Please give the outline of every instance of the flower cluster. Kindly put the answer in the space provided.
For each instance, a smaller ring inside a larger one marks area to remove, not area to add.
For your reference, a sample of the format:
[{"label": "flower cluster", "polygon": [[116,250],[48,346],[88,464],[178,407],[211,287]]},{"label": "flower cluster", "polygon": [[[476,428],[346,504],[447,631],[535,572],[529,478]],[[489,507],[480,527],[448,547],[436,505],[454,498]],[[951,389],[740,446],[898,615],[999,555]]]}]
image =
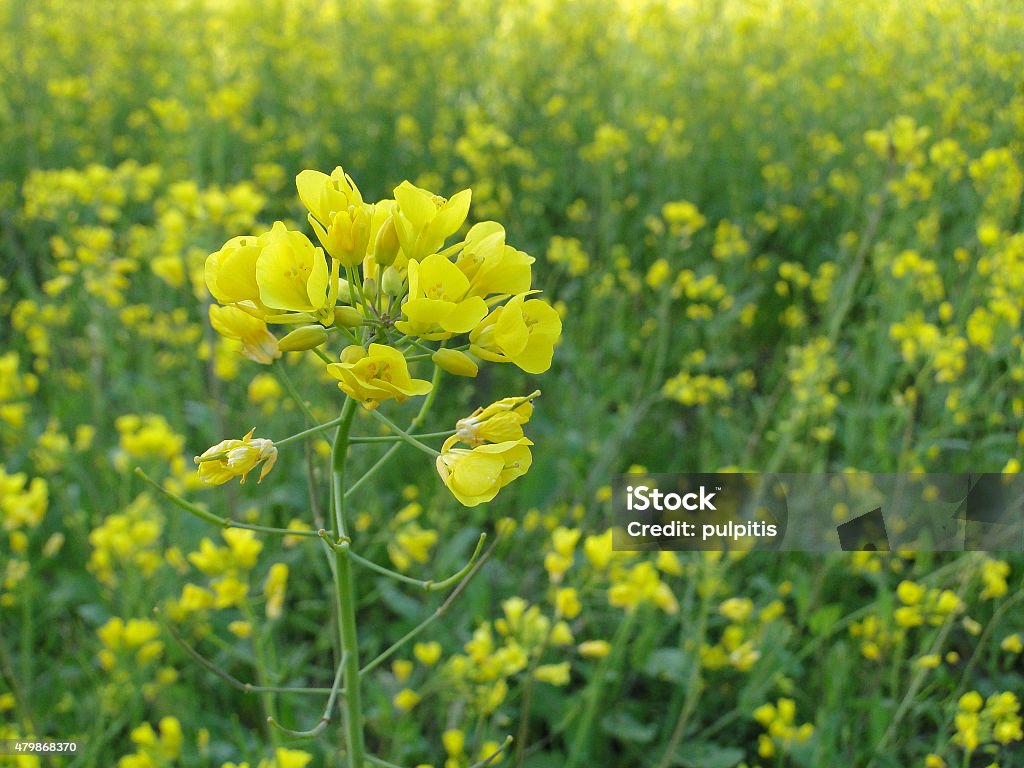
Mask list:
[{"label": "flower cluster", "polygon": [[[446,247],[444,243],[461,229],[468,216],[471,192],[465,189],[448,200],[405,181],[394,190],[394,199],[367,203],[351,178],[339,166],[329,175],[313,170],[301,171],[295,182],[320,246],[315,246],[306,235],[277,221],[268,233],[232,238],[206,259],[205,278],[209,291],[222,306],[211,308],[211,322],[219,334],[242,342],[245,355],[260,363],[271,363],[284,348],[266,324],[301,324],[313,329],[288,340],[288,351],[318,347],[329,340],[328,332],[343,328],[350,338],[371,341],[371,348],[349,352],[328,368],[344,392],[371,408],[388,398],[400,399],[429,391],[425,381],[410,387],[405,353],[427,341],[444,342],[459,334],[469,334],[467,348],[476,359],[512,363],[532,374],[547,371],[562,325],[557,311],[530,291],[532,257],[506,244],[504,227],[489,220],[471,227],[462,241]],[[475,375],[478,365],[459,348],[435,358],[435,363],[459,375]]]},{"label": "flower cluster", "polygon": [[[506,398],[483,408],[479,408],[470,416],[457,422],[455,434],[447,438],[436,461],[437,471],[446,485],[461,503],[470,507],[492,500],[501,488],[527,472],[533,462],[529,446],[534,443],[524,436],[522,428],[532,414],[532,400],[541,393],[537,391],[524,398]],[[454,447],[461,442],[471,447],[467,448]]]},{"label": "flower cluster", "polygon": [[[389,399],[400,402],[433,393],[434,381],[414,377],[409,366],[428,357],[437,370],[475,378],[481,361],[513,364],[532,375],[547,371],[563,326],[558,312],[531,289],[533,257],[507,244],[503,226],[487,220],[471,226],[461,241],[445,245],[466,224],[472,191],[466,189],[447,199],[405,181],[393,190],[394,198],[368,203],[350,176],[339,166],[329,175],[309,169],[297,174],[296,187],[319,245],[279,221],[266,233],[233,237],[205,260],[205,285],[219,304],[210,307],[210,323],[221,336],[241,344],[241,353],[258,364],[272,364],[285,352],[314,351],[341,391],[370,411]],[[529,420],[537,392],[525,398],[505,398],[460,420],[437,456],[436,467],[442,480],[460,502],[470,507],[493,499],[500,489],[529,469],[533,459],[521,426]],[[196,458],[202,482],[220,484],[245,475],[262,462],[261,481],[278,458],[276,445],[249,432],[243,439],[223,440]],[[294,329],[280,338],[270,329],[277,324]],[[334,340],[341,340],[334,355],[329,350]],[[466,340],[458,346],[451,339],[461,335]]]}]

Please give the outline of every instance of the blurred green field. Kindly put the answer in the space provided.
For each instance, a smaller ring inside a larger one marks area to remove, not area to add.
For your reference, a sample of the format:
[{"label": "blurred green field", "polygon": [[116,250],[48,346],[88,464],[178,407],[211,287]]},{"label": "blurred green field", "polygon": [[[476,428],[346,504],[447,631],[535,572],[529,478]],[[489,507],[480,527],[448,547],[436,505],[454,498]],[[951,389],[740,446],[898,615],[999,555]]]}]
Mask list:
[{"label": "blurred green field", "polygon": [[[341,707],[312,739],[267,725],[268,715],[294,731],[317,726],[338,661],[332,557],[316,538],[223,530],[190,514],[132,472],[135,466],[192,505],[249,525],[310,530],[330,525],[330,442],[322,437],[285,444],[263,483],[203,485],[192,457],[249,431],[276,441],[337,417],[345,397],[316,354],[292,351],[263,366],[210,326],[207,258],[235,236],[264,234],[277,220],[316,239],[294,185],[299,172],[345,167],[367,201],[389,200],[403,180],[449,199],[470,188],[469,218],[449,246],[480,221],[500,221],[510,245],[533,256],[532,284],[563,322],[550,371],[482,362],[476,379],[445,375],[420,433],[444,432],[481,405],[542,390],[527,428],[533,465],[489,503],[465,508],[444,485],[431,458],[406,446],[351,498],[353,552],[415,580],[443,579],[469,562],[480,533],[488,533],[487,554],[466,587],[430,593],[354,563],[360,659],[377,662],[361,678],[366,747],[378,765],[470,768],[513,739],[490,764],[549,767],[1024,766],[1019,694],[1024,686],[1021,557],[1018,553],[671,554],[650,557],[610,551],[610,486],[614,473],[723,471],[1018,472],[1024,440],[1024,8],[997,0],[833,3],[826,0],[534,0],[516,3],[410,0],[97,2],[0,0],[0,738],[77,739],[73,757],[14,757],[12,765],[298,768],[347,764]],[[349,482],[378,461],[388,432],[364,408],[355,411]],[[416,416],[423,397],[378,411],[403,426]],[[338,361],[347,331],[333,331],[321,351]],[[429,381],[434,368],[419,346],[412,374]],[[387,650],[443,606],[443,612],[392,653]]]}]

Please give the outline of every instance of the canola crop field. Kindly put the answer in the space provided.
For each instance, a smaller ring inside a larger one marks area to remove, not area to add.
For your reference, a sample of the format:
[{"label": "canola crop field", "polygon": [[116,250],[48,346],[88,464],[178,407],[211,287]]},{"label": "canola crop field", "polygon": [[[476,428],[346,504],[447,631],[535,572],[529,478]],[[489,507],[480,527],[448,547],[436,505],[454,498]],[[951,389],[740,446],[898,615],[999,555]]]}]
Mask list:
[{"label": "canola crop field", "polygon": [[0,0],[0,765],[141,768],[301,768],[305,766],[762,768],[1024,766],[1024,558],[1011,538],[1005,552],[619,552],[612,546],[612,479],[619,473],[727,472],[1019,473],[1024,434],[1024,7],[998,0],[839,3],[826,0],[264,0],[175,0],[165,3]]}]

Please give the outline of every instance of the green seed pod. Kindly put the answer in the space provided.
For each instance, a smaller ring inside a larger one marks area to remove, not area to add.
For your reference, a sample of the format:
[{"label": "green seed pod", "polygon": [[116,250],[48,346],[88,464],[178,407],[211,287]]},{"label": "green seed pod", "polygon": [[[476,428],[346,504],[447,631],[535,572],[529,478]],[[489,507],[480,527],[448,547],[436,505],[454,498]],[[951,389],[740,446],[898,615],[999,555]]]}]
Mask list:
[{"label": "green seed pod", "polygon": [[405,291],[405,281],[401,270],[397,269],[393,266],[389,266],[384,269],[381,279],[381,288],[385,295],[396,297],[400,297]]},{"label": "green seed pod", "polygon": [[341,327],[350,328],[359,326],[363,320],[363,315],[359,310],[351,306],[339,306],[334,307],[334,324]]},{"label": "green seed pod", "polygon": [[353,344],[344,348],[340,354],[340,361],[343,363],[347,363],[351,364],[357,362],[367,356],[367,351],[362,346]]},{"label": "green seed pod", "polygon": [[461,351],[450,349],[439,349],[432,356],[433,362],[444,370],[457,376],[476,377],[478,373],[478,366],[470,357]]},{"label": "green seed pod", "polygon": [[312,349],[326,342],[328,338],[327,333],[321,325],[309,325],[295,329],[279,340],[278,345],[280,350],[284,352],[301,351]]},{"label": "green seed pod", "polygon": [[372,278],[366,278],[363,282],[363,293],[365,298],[372,301],[377,296],[377,282]]},{"label": "green seed pod", "polygon": [[389,266],[395,261],[400,247],[397,231],[392,216],[388,216],[380,227],[377,234],[374,249],[374,259],[382,266]]}]

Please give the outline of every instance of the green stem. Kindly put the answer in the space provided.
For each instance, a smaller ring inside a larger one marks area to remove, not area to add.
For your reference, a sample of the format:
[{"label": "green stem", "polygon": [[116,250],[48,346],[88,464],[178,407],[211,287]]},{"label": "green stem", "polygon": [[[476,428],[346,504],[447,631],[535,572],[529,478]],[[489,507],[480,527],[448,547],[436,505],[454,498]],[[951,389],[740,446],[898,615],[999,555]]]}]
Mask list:
[{"label": "green stem", "polygon": [[268,717],[268,723],[288,735],[295,738],[312,738],[321,732],[327,727],[339,693],[344,667],[345,656],[342,654],[342,661],[337,670],[326,706],[322,715],[315,726],[306,730],[298,730],[290,729],[280,724],[272,717]]},{"label": "green stem", "polygon": [[226,517],[221,517],[203,508],[189,502],[165,488],[152,479],[141,468],[135,467],[135,473],[159,493],[178,507],[211,524],[225,528],[238,528],[279,535],[307,537],[318,537],[320,533],[310,530],[292,529],[264,526],[237,521]]},{"label": "green stem", "polygon": [[464,575],[460,573],[456,575],[459,579],[458,584],[438,608],[402,637],[370,662],[361,670],[360,674],[365,675],[378,666],[404,645],[413,639],[435,621],[443,617],[446,612],[468,585],[473,578],[493,552],[501,539],[500,534],[483,555],[469,569]]},{"label": "green stem", "polygon": [[[361,444],[380,443],[402,441],[402,437],[398,435],[388,435],[384,436],[364,436],[350,437],[349,444]],[[448,437],[454,434],[454,430],[442,431],[412,435],[409,435],[416,439],[431,439],[435,438]]]},{"label": "green stem", "polygon": [[434,457],[440,456],[440,453],[421,442],[397,425],[375,410],[371,410],[369,414],[386,426],[402,441]]},{"label": "green stem", "polygon": [[344,674],[346,695],[344,702],[347,749],[347,761],[350,768],[363,768],[365,753],[362,714],[357,627],[355,611],[355,593],[349,542],[346,537],[345,470],[349,434],[356,406],[356,400],[347,398],[343,407],[332,453],[333,499],[335,526],[340,542],[334,550],[335,562],[335,584],[343,659],[341,665]]},{"label": "green stem", "polygon": [[611,669],[622,669],[620,662],[625,652],[628,638],[638,613],[638,609],[632,609],[620,623],[612,642],[612,652],[603,659],[594,676],[590,681],[584,695],[586,702],[581,721],[576,731],[566,768],[574,768],[582,763],[587,763],[591,754],[590,734],[601,707],[605,684]]},{"label": "green stem", "polygon": [[318,425],[282,439],[274,442],[275,446],[280,447],[309,436],[327,430],[340,424],[340,417],[323,424]]},{"label": "green stem", "polygon": [[283,361],[279,361],[270,367],[284,385],[289,394],[309,421],[314,424],[318,421],[313,414],[309,406],[296,387],[287,372],[286,367]]},{"label": "green stem", "polygon": [[[427,395],[420,410],[410,423],[406,431],[411,433],[421,425],[435,398],[442,372],[441,368],[436,366],[432,380],[432,389]],[[346,491],[346,496],[352,494],[364,483],[390,460],[398,451],[402,444],[398,443],[390,448]]]},{"label": "green stem", "polygon": [[387,568],[367,559],[350,552],[350,557],[359,564],[382,575],[387,576],[401,582],[410,584],[421,588],[426,591],[441,591],[456,584],[473,567],[480,556],[486,537],[486,533],[481,533],[478,542],[470,560],[457,572],[451,576],[440,581],[416,579]]},{"label": "green stem", "polygon": [[[204,656],[190,644],[168,623],[164,621],[159,611],[154,611],[161,626],[174,640],[183,651],[202,667],[236,689],[246,693],[256,693],[267,692],[297,694],[315,694],[330,693],[332,689],[309,687],[261,686],[240,680],[218,666]],[[339,694],[344,695],[343,688]]]}]

